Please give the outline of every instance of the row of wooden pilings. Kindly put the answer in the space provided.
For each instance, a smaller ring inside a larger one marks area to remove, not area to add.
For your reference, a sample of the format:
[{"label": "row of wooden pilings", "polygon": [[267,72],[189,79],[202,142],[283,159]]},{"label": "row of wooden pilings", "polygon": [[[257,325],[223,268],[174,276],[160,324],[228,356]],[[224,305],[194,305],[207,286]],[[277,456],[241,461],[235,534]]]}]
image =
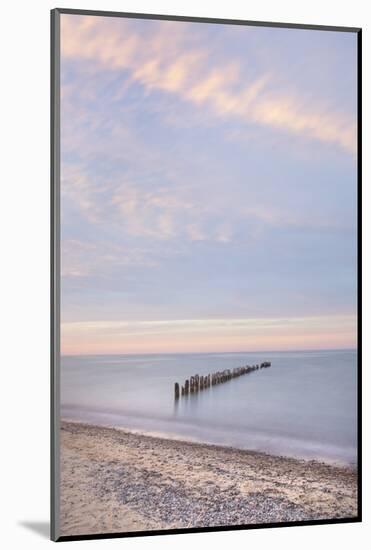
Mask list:
[{"label": "row of wooden pilings", "polygon": [[202,375],[201,376],[197,374],[184,381],[184,385],[180,385],[177,381],[175,384],[175,399],[179,399],[180,395],[185,396],[189,395],[191,393],[196,393],[208,388],[212,385],[215,385],[223,383],[240,376],[254,371],[260,368],[266,368],[271,366],[271,362],[263,362],[263,363],[250,366],[248,365],[232,369],[233,370],[227,369],[223,371],[218,371],[212,374]]}]

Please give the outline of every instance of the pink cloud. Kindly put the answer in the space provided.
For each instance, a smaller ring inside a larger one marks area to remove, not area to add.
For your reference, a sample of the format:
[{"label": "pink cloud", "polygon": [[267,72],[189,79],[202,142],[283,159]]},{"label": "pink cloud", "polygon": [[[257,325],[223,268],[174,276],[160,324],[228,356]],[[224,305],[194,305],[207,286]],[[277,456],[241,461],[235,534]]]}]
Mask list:
[{"label": "pink cloud", "polygon": [[156,90],[176,95],[183,100],[208,110],[210,116],[242,118],[247,123],[253,123],[282,130],[298,135],[335,145],[352,154],[356,153],[356,122],[347,114],[335,112],[317,102],[304,102],[290,91],[276,93],[274,79],[271,74],[263,74],[247,81],[241,77],[240,60],[221,60],[218,67],[210,67],[210,48],[194,44],[187,34],[187,27],[173,22],[146,22],[146,34],[142,35],[135,31],[131,20],[62,15],[62,58],[73,58],[93,61],[99,68],[128,71],[131,79],[139,83],[149,91]]}]

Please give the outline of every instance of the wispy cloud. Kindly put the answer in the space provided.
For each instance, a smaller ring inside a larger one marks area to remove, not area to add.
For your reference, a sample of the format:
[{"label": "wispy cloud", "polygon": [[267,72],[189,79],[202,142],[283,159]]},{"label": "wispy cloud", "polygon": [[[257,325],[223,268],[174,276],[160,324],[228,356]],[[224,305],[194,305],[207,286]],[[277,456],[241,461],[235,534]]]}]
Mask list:
[{"label": "wispy cloud", "polygon": [[155,191],[141,191],[133,186],[123,185],[114,195],[112,199],[113,205],[117,207],[122,216],[122,222],[126,227],[127,232],[134,236],[139,236],[152,237],[158,239],[170,239],[179,235],[179,215],[185,215],[193,210],[193,204],[185,199],[182,200],[174,194],[170,195],[167,191],[161,188]]},{"label": "wispy cloud", "polygon": [[62,341],[64,353],[92,353],[231,350],[306,347],[344,347],[355,342],[355,303],[356,205],[354,80],[350,69],[354,47],[337,33],[311,40],[297,34],[298,52],[289,47],[290,30],[274,30],[274,42],[261,37],[262,29],[207,26],[178,23],[62,15],[62,84],[61,139],[62,171]]},{"label": "wispy cloud", "polygon": [[289,326],[298,328],[302,327],[309,328],[316,328],[335,323],[337,327],[348,328],[354,326],[355,318],[352,314],[345,316],[324,316],[318,317],[314,316],[304,317],[281,317],[271,318],[267,317],[261,318],[257,317],[253,318],[226,318],[184,319],[150,320],[131,321],[126,320],[110,321],[96,321],[72,322],[62,323],[63,330],[72,332],[83,331],[100,331],[114,332],[122,334],[129,334],[133,332],[150,330],[170,332],[198,331],[219,330],[226,330],[246,329],[254,331],[271,328],[276,329],[281,329]]},{"label": "wispy cloud", "polygon": [[254,77],[243,74],[240,60],[219,60],[218,67],[210,67],[212,52],[208,47],[201,44],[193,45],[183,25],[175,23],[177,32],[168,37],[168,29],[174,29],[174,22],[147,22],[145,35],[139,34],[132,22],[123,20],[115,21],[89,17],[63,15],[62,21],[62,54],[64,58],[83,59],[96,63],[100,70],[127,71],[130,79],[139,83],[149,92],[154,90],[177,95],[183,100],[207,110],[215,116],[243,118],[247,122],[275,128],[309,138],[336,145],[354,155],[356,147],[356,126],[355,115],[333,111],[330,106],[318,100],[296,96],[288,81],[285,91],[276,92],[274,72],[269,71]]},{"label": "wispy cloud", "polygon": [[145,249],[142,245],[140,248],[130,247],[124,244],[118,245],[107,240],[98,240],[94,242],[88,242],[80,240],[70,239],[63,239],[61,249],[61,271],[62,279],[78,279],[111,275],[114,270],[124,270],[129,267],[134,267],[149,268],[155,266],[156,262],[150,249]]},{"label": "wispy cloud", "polygon": [[320,344],[325,348],[337,347],[341,341],[343,346],[355,346],[354,332],[356,321],[355,316],[324,316],[322,317],[313,317],[229,319],[204,319],[144,321],[133,322],[127,321],[98,321],[67,323],[62,323],[62,340],[64,344],[64,353],[74,353],[76,343],[84,342],[84,353],[122,353],[147,352],[149,343],[151,351],[168,352],[224,350],[231,349],[245,351],[261,349],[290,349],[289,341],[293,350],[298,345],[309,349]]}]

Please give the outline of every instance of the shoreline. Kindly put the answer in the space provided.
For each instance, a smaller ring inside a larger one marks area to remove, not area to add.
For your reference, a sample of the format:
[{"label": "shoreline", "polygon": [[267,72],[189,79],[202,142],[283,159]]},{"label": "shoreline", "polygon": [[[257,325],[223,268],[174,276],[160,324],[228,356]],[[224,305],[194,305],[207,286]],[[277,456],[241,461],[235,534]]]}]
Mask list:
[{"label": "shoreline", "polygon": [[334,458],[327,458],[323,456],[311,457],[297,454],[287,454],[271,451],[261,450],[230,445],[199,440],[195,437],[189,437],[181,435],[158,431],[150,431],[145,429],[116,426],[109,423],[102,423],[96,424],[89,421],[66,418],[61,418],[61,425],[66,424],[74,424],[87,427],[101,429],[107,429],[119,432],[120,434],[133,435],[146,438],[151,438],[160,442],[165,441],[173,441],[185,444],[195,445],[217,449],[229,449],[233,451],[251,454],[264,457],[265,456],[280,459],[291,459],[298,462],[315,463],[326,465],[337,468],[357,471],[357,461],[351,462]]},{"label": "shoreline", "polygon": [[270,455],[262,452],[244,450],[204,443],[139,434],[121,429],[61,420],[61,535],[75,535],[201,527],[256,524],[341,518],[357,518],[357,470],[352,466],[337,466],[317,461]]}]

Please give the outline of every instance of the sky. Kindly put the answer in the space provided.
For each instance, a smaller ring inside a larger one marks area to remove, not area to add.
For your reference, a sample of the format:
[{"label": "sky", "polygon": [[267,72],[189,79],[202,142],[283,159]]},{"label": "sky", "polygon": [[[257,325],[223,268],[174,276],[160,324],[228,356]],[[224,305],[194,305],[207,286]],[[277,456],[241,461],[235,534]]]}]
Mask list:
[{"label": "sky", "polygon": [[209,352],[352,348],[356,346],[356,230],[357,200],[356,141],[357,114],[356,93],[356,33],[71,15],[61,14],[61,352],[70,354]]}]

